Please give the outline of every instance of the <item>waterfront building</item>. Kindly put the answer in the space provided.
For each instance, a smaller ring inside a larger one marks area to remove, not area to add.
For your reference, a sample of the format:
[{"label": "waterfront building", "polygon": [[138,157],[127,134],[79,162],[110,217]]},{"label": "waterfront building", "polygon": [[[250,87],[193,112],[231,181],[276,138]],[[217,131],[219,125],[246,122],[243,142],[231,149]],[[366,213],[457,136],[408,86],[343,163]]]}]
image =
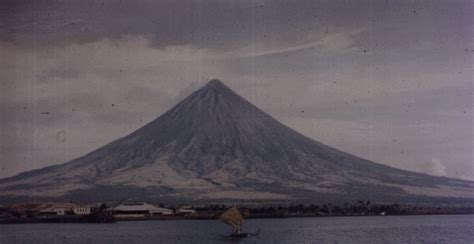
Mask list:
[{"label": "waterfront building", "polygon": [[135,203],[125,203],[121,204],[113,209],[114,216],[118,218],[141,218],[154,216],[161,215],[172,215],[173,211],[169,209],[159,207],[149,204],[141,202]]}]

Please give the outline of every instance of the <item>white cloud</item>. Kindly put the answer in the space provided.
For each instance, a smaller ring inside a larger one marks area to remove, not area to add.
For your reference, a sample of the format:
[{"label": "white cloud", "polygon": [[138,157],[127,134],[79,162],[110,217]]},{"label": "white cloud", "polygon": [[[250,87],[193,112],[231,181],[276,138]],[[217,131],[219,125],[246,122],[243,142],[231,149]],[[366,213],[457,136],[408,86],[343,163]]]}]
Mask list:
[{"label": "white cloud", "polygon": [[446,171],[446,167],[439,159],[435,158],[434,157],[431,161],[431,167],[432,165],[431,172],[428,173],[431,173],[432,175],[441,176],[445,176],[447,175]]},{"label": "white cloud", "polygon": [[323,53],[336,53],[340,54],[352,50],[353,46],[355,43],[353,37],[358,34],[364,31],[364,29],[356,29],[358,30],[342,31],[328,34],[316,33],[309,33],[305,39],[298,44],[284,47],[269,47],[267,42],[259,45],[241,48],[228,56],[233,58],[254,57],[264,56],[294,52],[314,48],[319,55]]}]

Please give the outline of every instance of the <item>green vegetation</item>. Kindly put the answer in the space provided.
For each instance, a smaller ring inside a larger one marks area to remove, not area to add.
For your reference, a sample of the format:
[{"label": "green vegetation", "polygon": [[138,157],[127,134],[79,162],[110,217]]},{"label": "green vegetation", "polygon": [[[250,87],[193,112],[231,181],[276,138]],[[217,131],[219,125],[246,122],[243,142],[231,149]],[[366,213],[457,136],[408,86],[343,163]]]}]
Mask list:
[{"label": "green vegetation", "polygon": [[[262,207],[241,207],[243,213],[247,218],[298,217],[334,216],[366,216],[401,215],[423,215],[446,214],[474,214],[474,207],[470,206],[461,206],[457,207],[449,206],[425,206],[403,205],[395,203],[389,204],[372,203],[368,201],[359,200],[354,202],[347,202],[341,205],[335,205],[330,203],[305,205],[301,204],[297,205]],[[197,213],[213,213],[218,214],[230,206],[220,205],[211,205],[207,207],[196,208]]]}]

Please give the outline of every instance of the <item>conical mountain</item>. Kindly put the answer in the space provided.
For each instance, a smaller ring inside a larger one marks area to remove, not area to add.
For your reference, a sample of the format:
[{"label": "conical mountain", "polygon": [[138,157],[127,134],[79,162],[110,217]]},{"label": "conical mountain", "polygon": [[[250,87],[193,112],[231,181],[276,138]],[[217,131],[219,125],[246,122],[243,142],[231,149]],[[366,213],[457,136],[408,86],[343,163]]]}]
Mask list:
[{"label": "conical mountain", "polygon": [[63,164],[23,173],[17,176],[0,180],[0,197],[9,201],[28,198],[67,199],[92,202],[117,200],[127,198],[164,202],[227,202],[240,201],[263,202],[301,202],[346,201],[361,199],[376,201],[438,203],[471,203],[474,197],[473,182],[432,176],[396,169],[359,158],[324,145],[306,137],[282,124],[241,97],[218,80],[212,80],[156,119],[127,136],[112,142],[82,157]]}]

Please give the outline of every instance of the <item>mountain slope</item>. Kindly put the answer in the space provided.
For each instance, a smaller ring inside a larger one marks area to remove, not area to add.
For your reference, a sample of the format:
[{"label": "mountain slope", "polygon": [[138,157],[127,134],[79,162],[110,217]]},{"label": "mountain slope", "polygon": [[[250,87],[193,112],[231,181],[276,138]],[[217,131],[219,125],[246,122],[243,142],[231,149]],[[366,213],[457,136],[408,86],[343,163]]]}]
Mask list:
[{"label": "mountain slope", "polygon": [[89,201],[115,200],[130,197],[154,201],[225,202],[237,200],[279,202],[343,201],[358,199],[377,201],[460,203],[471,202],[474,197],[473,182],[437,177],[405,171],[374,163],[337,150],[310,139],[285,126],[238,95],[219,81],[213,80],[202,88],[194,92],[174,107],[153,121],[127,136],[112,142],[82,157],[63,164],[24,173],[14,177],[0,180],[0,197],[5,199],[38,198],[62,198]]}]

